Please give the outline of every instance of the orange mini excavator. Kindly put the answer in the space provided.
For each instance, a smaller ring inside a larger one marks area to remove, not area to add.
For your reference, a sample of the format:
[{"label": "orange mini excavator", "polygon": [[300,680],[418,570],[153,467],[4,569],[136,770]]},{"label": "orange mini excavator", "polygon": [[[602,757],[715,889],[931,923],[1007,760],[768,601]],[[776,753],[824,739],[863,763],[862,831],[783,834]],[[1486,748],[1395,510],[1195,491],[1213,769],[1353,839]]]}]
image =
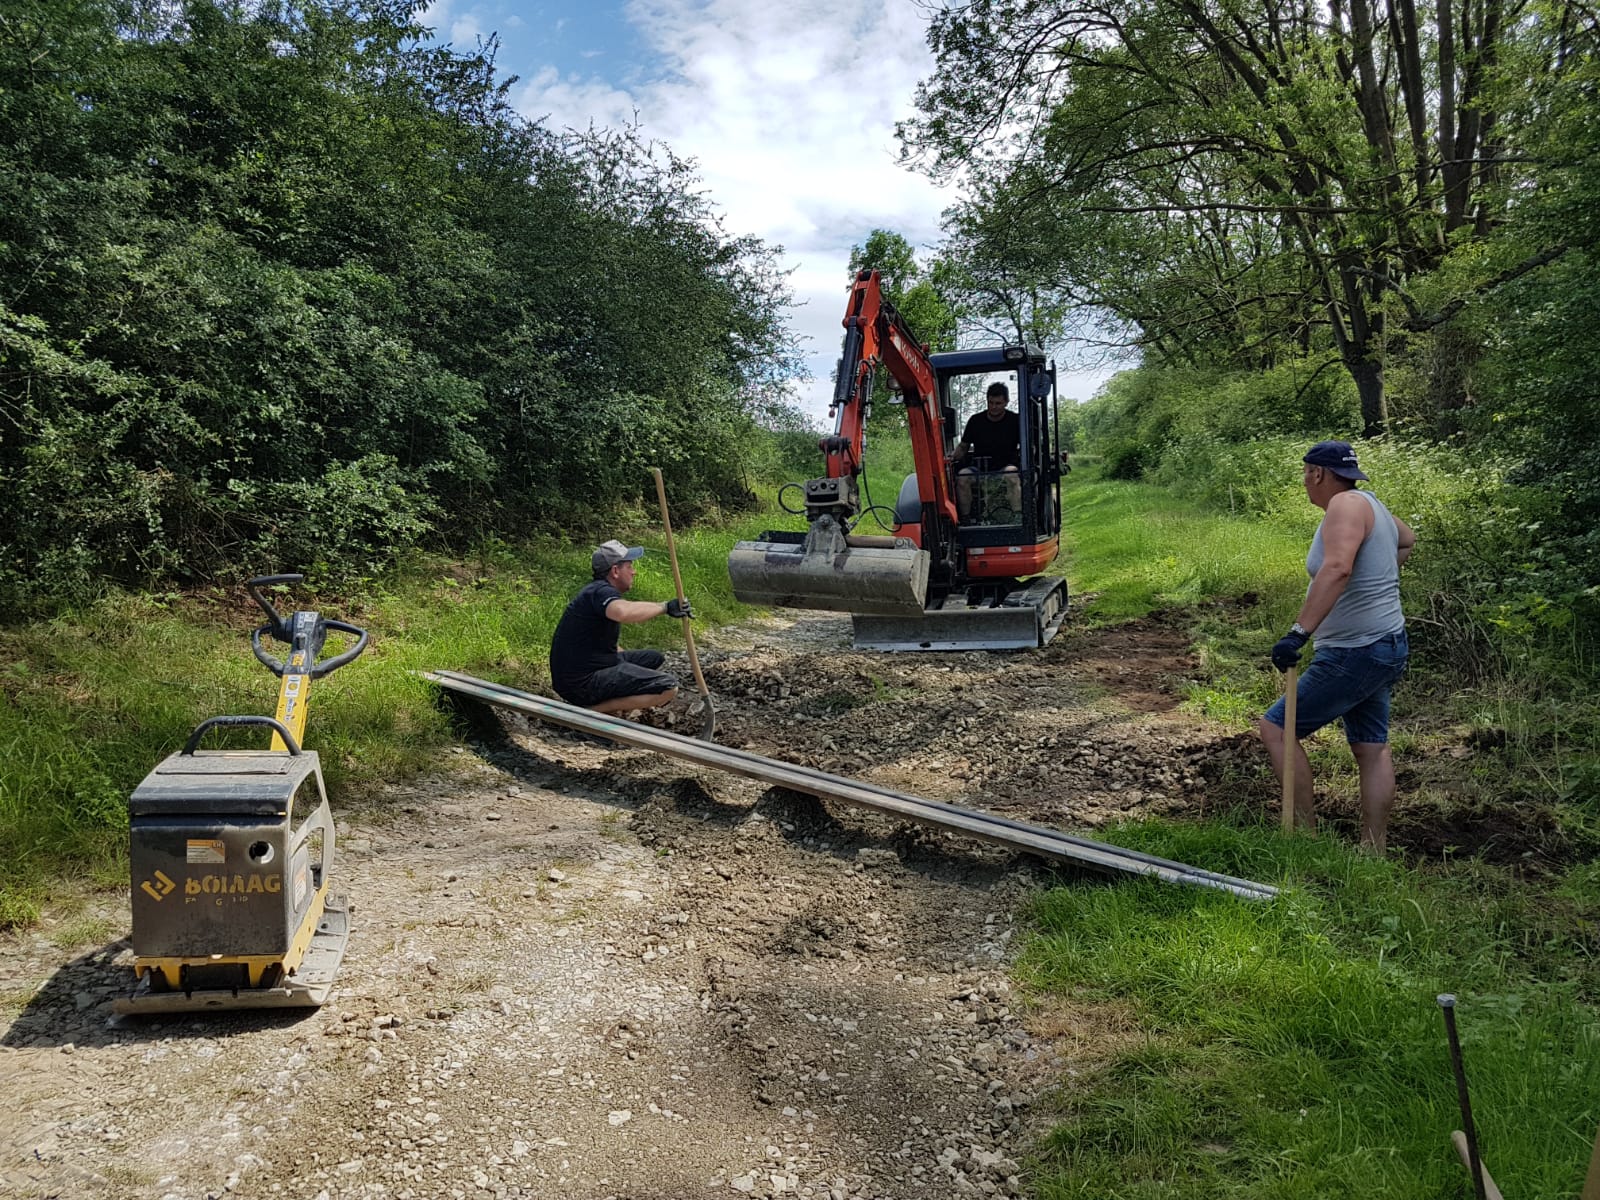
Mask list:
[{"label": "orange mini excavator", "polygon": [[[836,431],[820,441],[827,474],[801,484],[805,531],[766,531],[759,540],[737,543],[728,560],[734,594],[745,603],[851,612],[857,649],[896,650],[1008,649],[1043,646],[1056,634],[1067,610],[1067,590],[1062,577],[1041,574],[1059,554],[1061,457],[1056,417],[1055,368],[1036,347],[1015,345],[931,354],[882,293],[878,272],[861,271],[853,285],[844,322],[846,332],[831,411]],[[905,406],[915,470],[900,487],[890,536],[858,536],[867,416],[876,371],[882,366],[889,373],[892,401]],[[958,441],[957,406],[974,403],[993,382],[1005,382],[1017,405],[1019,433],[1016,464],[970,457],[954,467],[947,462]]]}]

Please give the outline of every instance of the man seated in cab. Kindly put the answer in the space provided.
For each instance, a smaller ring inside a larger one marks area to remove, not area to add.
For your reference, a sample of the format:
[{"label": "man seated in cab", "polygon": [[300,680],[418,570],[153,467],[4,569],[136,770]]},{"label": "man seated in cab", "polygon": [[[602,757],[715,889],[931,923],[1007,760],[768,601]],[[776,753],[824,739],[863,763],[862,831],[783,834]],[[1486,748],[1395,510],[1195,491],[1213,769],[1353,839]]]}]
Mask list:
[{"label": "man seated in cab", "polygon": [[635,583],[636,562],[645,551],[610,539],[596,548],[591,559],[593,578],[569,603],[552,636],[549,667],[556,692],[569,703],[608,715],[650,708],[668,704],[677,695],[678,677],[660,670],[666,657],[656,649],[617,650],[621,625],[645,622],[663,616],[686,619],[692,615],[689,603],[674,598],[663,603],[629,600],[623,597]]},{"label": "man seated in cab", "polygon": [[[989,524],[1009,523],[1021,520],[1020,439],[1020,416],[1008,408],[1009,394],[1005,383],[995,382],[986,389],[986,411],[972,415],[966,424],[959,443],[947,461],[958,469],[955,482],[958,513],[964,521],[972,518],[973,483],[979,470],[1003,473],[1011,511],[1010,521],[997,521],[991,513]],[[961,466],[970,459],[974,465]]]}]

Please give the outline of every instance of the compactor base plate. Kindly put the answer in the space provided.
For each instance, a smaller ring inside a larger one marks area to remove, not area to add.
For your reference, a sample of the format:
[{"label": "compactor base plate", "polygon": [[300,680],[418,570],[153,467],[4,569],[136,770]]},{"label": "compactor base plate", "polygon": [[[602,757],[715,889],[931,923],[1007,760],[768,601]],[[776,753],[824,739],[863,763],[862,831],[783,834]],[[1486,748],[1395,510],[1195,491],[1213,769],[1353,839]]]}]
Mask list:
[{"label": "compactor base plate", "polygon": [[297,971],[286,980],[271,988],[249,988],[182,991],[169,991],[151,986],[156,973],[148,972],[140,978],[133,993],[114,1002],[112,1010],[121,1015],[152,1015],[169,1013],[286,1008],[317,1008],[324,1004],[332,993],[333,981],[344,956],[349,934],[349,908],[345,896],[329,896],[317,930]]}]

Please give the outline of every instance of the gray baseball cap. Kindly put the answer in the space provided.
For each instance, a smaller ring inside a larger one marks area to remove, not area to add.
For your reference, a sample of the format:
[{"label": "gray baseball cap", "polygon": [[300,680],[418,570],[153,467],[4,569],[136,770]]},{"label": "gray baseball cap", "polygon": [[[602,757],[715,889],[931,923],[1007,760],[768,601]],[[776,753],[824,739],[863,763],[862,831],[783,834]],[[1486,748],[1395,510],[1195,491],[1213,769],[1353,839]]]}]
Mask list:
[{"label": "gray baseball cap", "polygon": [[616,540],[609,540],[597,546],[592,556],[592,567],[595,572],[604,572],[623,562],[637,560],[645,553],[643,547],[629,547]]}]

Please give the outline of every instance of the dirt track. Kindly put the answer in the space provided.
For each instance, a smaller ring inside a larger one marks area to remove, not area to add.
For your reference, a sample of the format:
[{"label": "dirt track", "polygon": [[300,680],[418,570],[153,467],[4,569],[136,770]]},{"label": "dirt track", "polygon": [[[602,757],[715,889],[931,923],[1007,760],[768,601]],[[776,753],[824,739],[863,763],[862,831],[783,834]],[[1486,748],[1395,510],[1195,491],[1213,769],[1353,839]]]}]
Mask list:
[{"label": "dirt track", "polygon": [[[251,1014],[114,1025],[108,1001],[127,984],[127,944],[57,945],[70,929],[59,917],[0,945],[0,1112],[0,1195],[21,1197],[702,1196],[903,1197],[1022,1194],[1028,1140],[1047,1123],[1051,1091],[1130,1032],[1116,1012],[1028,1010],[1006,981],[1018,903],[1045,879],[1038,864],[953,838],[773,792],[637,751],[606,748],[517,723],[508,743],[455,752],[437,774],[341,816],[341,880],[356,909],[337,999],[313,1015]],[[1192,813],[1243,798],[1234,777],[1260,770],[1246,738],[1176,711],[1179,683],[1193,667],[1181,629],[1158,618],[1106,633],[1069,632],[1039,654],[890,656],[847,653],[847,619],[811,616],[722,632],[705,653],[724,744],[1066,829],[1144,813]],[[125,934],[126,896],[92,896],[88,915]],[[1270,786],[1243,787],[1270,804]]]}]

